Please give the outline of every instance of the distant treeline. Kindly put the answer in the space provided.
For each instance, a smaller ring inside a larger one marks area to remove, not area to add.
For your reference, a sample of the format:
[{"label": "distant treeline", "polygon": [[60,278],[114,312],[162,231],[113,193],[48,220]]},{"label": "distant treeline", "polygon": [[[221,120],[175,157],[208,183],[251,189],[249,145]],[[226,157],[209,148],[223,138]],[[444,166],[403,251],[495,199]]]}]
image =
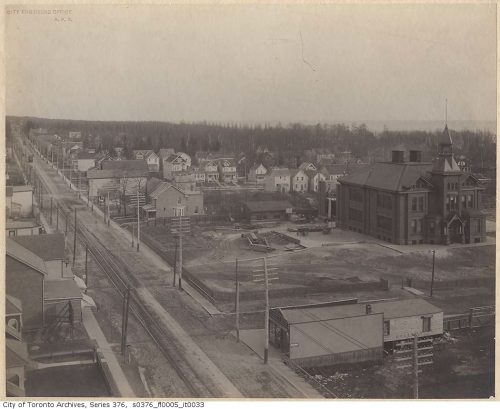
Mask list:
[{"label": "distant treeline", "polygon": [[[193,123],[103,121],[65,120],[25,117],[7,117],[7,128],[11,121],[22,121],[22,125],[25,130],[32,128],[44,128],[63,137],[67,136],[69,131],[80,131],[87,145],[100,149],[112,150],[115,146],[123,146],[126,155],[130,155],[133,149],[152,149],[157,151],[161,148],[173,148],[193,155],[199,151],[239,154],[243,152],[250,161],[258,160],[258,154],[266,149],[273,153],[275,164],[293,166],[298,160],[313,159],[314,154],[311,150],[337,153],[347,151],[351,151],[353,157],[366,161],[385,160],[389,158],[390,150],[401,145],[405,149],[421,149],[424,153],[424,158],[432,158],[437,150],[437,139],[440,131],[396,131],[386,130],[377,133],[373,132],[364,125],[352,126],[341,124],[329,125],[321,124],[313,125],[293,124],[285,126],[256,126],[228,124],[218,124],[203,122]],[[488,131],[451,131],[455,154],[466,156],[476,167],[490,167],[496,165],[496,136]]]}]

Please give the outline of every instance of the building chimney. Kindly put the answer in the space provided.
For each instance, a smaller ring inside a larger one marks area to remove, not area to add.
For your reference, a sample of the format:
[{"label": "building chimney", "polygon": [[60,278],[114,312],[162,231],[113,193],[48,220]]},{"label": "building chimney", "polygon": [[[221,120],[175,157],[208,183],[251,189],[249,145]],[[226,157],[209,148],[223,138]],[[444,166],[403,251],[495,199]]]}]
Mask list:
[{"label": "building chimney", "polygon": [[393,150],[392,153],[392,162],[395,163],[404,163],[404,151],[398,150]]},{"label": "building chimney", "polygon": [[410,150],[410,162],[421,162],[422,160],[422,152],[418,150]]},{"label": "building chimney", "polygon": [[366,313],[367,315],[372,313],[372,308],[371,304],[366,304]]}]

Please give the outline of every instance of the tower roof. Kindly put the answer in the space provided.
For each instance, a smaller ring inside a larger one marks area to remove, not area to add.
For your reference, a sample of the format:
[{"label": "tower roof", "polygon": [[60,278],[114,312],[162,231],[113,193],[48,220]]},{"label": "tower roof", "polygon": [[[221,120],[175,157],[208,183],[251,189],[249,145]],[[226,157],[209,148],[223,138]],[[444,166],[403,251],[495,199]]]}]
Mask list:
[{"label": "tower roof", "polygon": [[453,144],[452,141],[447,124],[446,124],[444,129],[442,133],[439,138],[438,143],[440,145],[451,145]]}]

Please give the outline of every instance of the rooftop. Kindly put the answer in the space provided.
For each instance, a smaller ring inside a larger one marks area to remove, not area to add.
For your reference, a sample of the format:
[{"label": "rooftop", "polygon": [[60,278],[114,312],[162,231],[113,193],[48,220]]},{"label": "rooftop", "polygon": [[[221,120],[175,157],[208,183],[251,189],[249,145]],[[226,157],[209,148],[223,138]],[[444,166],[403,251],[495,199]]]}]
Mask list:
[{"label": "rooftop", "polygon": [[32,228],[40,226],[36,221],[35,219],[31,219],[17,220],[7,219],[6,222],[6,229],[17,229],[28,228]]},{"label": "rooftop", "polygon": [[48,301],[53,300],[81,299],[82,297],[81,291],[75,281],[76,280],[71,279],[55,280],[46,280],[44,283],[44,300]]},{"label": "rooftop", "polygon": [[[311,306],[300,308],[285,308],[281,309],[283,317],[290,323],[296,323],[320,321],[364,315],[366,314],[366,303],[351,304],[334,306]],[[443,311],[441,309],[420,298],[412,298],[410,299],[369,303],[372,307],[372,314],[384,313],[384,319],[390,319],[438,313]]]},{"label": "rooftop", "polygon": [[11,257],[28,266],[36,270],[45,275],[47,275],[46,265],[43,259],[38,256],[25,248],[11,238],[6,238],[6,254]]},{"label": "rooftop", "polygon": [[14,297],[7,294],[6,295],[6,300],[5,313],[6,315],[17,314],[21,314],[22,312],[22,304],[20,300],[19,299]]},{"label": "rooftop", "polygon": [[65,250],[64,235],[60,233],[48,234],[28,236],[18,236],[11,238],[13,240],[45,261],[58,260],[63,260],[65,257]]},{"label": "rooftop", "polygon": [[87,179],[110,179],[133,178],[138,178],[147,177],[148,171],[146,162],[140,161],[146,166],[146,170],[130,169],[91,169],[87,171]]},{"label": "rooftop", "polygon": [[110,160],[106,160],[101,163],[101,170],[135,170],[147,172],[148,168],[147,164],[142,160],[113,160],[115,161]]},{"label": "rooftop", "polygon": [[249,201],[244,204],[248,209],[249,211],[254,212],[277,211],[284,211],[288,209],[292,208],[292,204],[288,201],[284,200],[283,201],[277,200],[272,200],[270,201]]}]

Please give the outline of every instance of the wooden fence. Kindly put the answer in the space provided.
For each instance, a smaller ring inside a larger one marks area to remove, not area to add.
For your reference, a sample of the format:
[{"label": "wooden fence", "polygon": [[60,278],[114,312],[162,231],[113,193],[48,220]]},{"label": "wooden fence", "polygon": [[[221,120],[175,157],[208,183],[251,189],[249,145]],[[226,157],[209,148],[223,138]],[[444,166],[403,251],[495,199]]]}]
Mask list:
[{"label": "wooden fence", "polygon": [[485,306],[483,307],[475,307],[464,313],[444,316],[443,321],[443,327],[444,331],[450,331],[467,328],[474,328],[492,325],[495,325],[495,306]]}]

